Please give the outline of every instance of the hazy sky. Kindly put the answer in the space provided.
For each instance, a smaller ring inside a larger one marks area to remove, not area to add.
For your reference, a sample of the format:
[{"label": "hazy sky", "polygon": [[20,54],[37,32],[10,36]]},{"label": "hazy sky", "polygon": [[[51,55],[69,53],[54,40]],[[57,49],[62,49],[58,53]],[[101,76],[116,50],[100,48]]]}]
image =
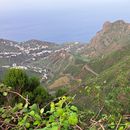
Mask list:
[{"label": "hazy sky", "polygon": [[101,29],[104,22],[107,21],[114,21],[120,19],[122,19],[127,22],[130,22],[130,0],[0,0],[0,38],[4,38],[13,40],[22,41],[30,39],[36,39],[50,41],[58,42],[73,41],[77,41],[88,42],[95,33]]}]

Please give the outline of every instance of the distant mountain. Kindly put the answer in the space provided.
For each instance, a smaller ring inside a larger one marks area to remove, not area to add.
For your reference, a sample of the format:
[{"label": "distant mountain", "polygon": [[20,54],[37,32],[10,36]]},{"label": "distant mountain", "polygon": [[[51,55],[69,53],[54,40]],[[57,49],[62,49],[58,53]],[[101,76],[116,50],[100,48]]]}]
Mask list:
[{"label": "distant mountain", "polygon": [[47,56],[56,49],[57,46],[58,48],[58,45],[54,44],[54,43],[38,41],[39,40],[31,40],[23,42],[17,42],[11,41],[4,39],[0,39],[0,53],[1,65],[8,66],[6,65],[12,66],[14,63],[18,65],[24,65],[22,64],[27,65],[25,64],[33,60],[34,60],[39,57],[43,57]]}]

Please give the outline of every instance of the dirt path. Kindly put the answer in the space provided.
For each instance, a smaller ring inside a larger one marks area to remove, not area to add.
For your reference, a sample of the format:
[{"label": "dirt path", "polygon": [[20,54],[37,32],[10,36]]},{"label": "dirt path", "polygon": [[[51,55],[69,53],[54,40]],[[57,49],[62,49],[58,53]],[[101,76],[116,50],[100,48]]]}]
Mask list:
[{"label": "dirt path", "polygon": [[96,76],[100,75],[93,70],[87,65],[85,65],[84,68],[85,69],[90,72]]}]

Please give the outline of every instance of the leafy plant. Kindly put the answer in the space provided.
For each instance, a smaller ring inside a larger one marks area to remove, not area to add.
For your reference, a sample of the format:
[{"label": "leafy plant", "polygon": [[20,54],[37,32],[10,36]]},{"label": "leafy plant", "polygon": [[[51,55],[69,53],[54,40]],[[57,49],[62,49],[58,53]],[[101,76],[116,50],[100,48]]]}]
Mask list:
[{"label": "leafy plant", "polygon": [[[30,104],[26,98],[25,98],[21,95],[10,90],[12,89],[10,88],[8,88],[3,85],[1,85],[0,93],[1,92],[5,96],[9,95],[8,94],[8,93],[12,92],[15,94],[17,94],[25,100],[25,104],[22,103],[22,102],[15,104],[16,105],[12,107],[10,106],[5,106],[0,108],[0,125],[2,129],[20,130],[27,129],[32,129],[51,130],[68,130],[71,128],[72,128],[77,125],[78,121],[78,110],[76,106],[70,105],[74,98],[72,97],[65,97],[67,96],[60,97],[54,100],[43,107],[41,108],[36,104],[30,105]],[[48,109],[46,108],[49,107]]]}]

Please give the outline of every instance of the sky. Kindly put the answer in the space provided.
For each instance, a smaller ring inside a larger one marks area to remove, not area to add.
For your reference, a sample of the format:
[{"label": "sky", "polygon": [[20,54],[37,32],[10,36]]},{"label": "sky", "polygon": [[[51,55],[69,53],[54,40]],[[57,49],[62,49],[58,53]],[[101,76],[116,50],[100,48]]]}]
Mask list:
[{"label": "sky", "polygon": [[101,30],[102,26],[105,21],[111,21],[111,22],[122,19],[123,20],[130,23],[130,0],[0,0],[0,38],[3,38],[11,40],[19,41],[23,41],[31,39],[36,39],[46,41],[59,42],[57,43],[67,42],[71,42],[76,41],[83,42],[87,43],[96,33],[97,31]]}]

